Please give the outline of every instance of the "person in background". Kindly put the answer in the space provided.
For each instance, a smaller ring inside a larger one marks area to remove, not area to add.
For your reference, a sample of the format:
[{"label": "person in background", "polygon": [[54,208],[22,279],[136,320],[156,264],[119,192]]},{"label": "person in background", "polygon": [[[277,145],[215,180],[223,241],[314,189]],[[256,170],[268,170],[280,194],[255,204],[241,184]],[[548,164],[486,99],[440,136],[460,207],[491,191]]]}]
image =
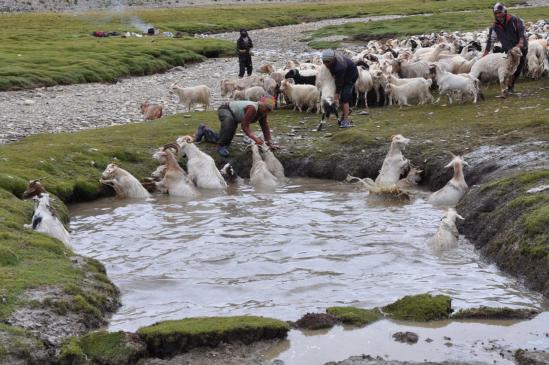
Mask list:
[{"label": "person in background", "polygon": [[240,37],[237,41],[237,50],[239,61],[239,77],[242,78],[246,70],[248,76],[252,75],[252,69],[251,48],[253,48],[253,44],[251,38],[250,38],[246,29],[240,29]]},{"label": "person in background", "polygon": [[228,149],[236,132],[237,127],[239,123],[243,132],[258,145],[262,145],[264,141],[255,135],[251,129],[251,123],[258,122],[262,130],[265,142],[270,148],[275,149],[280,148],[273,143],[267,118],[267,114],[273,110],[276,102],[272,96],[264,96],[258,102],[246,101],[232,101],[221,105],[218,109],[218,116],[220,123],[220,132],[216,133],[201,123],[195,134],[195,142],[199,142],[204,138],[205,142],[218,143],[217,152],[224,157],[228,157],[229,153]]},{"label": "person in background", "polygon": [[487,55],[492,50],[493,34],[501,44],[504,51],[507,52],[515,47],[521,48],[522,56],[516,71],[510,80],[509,90],[510,94],[514,92],[514,83],[519,77],[524,67],[527,53],[528,51],[528,44],[525,35],[525,29],[523,21],[518,17],[508,14],[505,6],[498,2],[493,6],[494,21],[489,30],[487,41],[483,57]]},{"label": "person in background", "polygon": [[342,116],[338,123],[341,128],[348,128],[352,126],[348,117],[350,113],[350,108],[349,104],[351,99],[355,83],[359,76],[357,67],[351,59],[330,49],[326,49],[322,53],[321,57],[324,64],[329,70],[335,81],[336,89],[335,100],[339,100],[340,105],[342,112]]}]

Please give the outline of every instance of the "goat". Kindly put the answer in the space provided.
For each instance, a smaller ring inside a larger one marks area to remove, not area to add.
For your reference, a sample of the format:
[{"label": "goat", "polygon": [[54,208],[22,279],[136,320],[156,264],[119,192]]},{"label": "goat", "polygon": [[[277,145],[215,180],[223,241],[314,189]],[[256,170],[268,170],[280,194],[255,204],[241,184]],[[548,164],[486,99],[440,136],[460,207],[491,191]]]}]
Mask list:
[{"label": "goat", "polygon": [[211,89],[205,85],[201,85],[192,87],[181,87],[173,83],[172,88],[173,92],[178,95],[180,103],[186,106],[187,110],[190,111],[194,104],[202,104],[206,110],[207,110],[210,105]]},{"label": "goat", "polygon": [[292,69],[286,73],[285,78],[286,79],[293,78],[296,85],[315,85],[316,81],[317,74],[316,71],[312,70],[301,71],[301,72],[297,69]]},{"label": "goat", "polygon": [[200,150],[196,145],[192,143],[192,137],[186,136],[177,138],[177,143],[180,147],[180,151],[187,156],[187,163],[188,177],[198,188],[219,190],[224,189],[228,186],[227,185],[223,177],[217,168],[212,157]]},{"label": "goat", "polygon": [[145,121],[158,119],[162,117],[163,113],[163,106],[155,104],[150,104],[146,101],[140,105],[140,110],[143,115],[144,115],[144,119]]},{"label": "goat", "polygon": [[255,144],[251,144],[252,154],[252,167],[250,173],[250,182],[252,186],[262,188],[273,188],[278,185],[278,181],[276,177],[269,171],[265,162],[261,156],[259,152],[259,147]]},{"label": "goat", "polygon": [[428,63],[423,61],[411,62],[396,59],[391,62],[392,72],[397,74],[401,78],[409,78],[422,77],[426,79],[430,78],[430,74],[429,67]]},{"label": "goat", "polygon": [[544,60],[546,56],[545,53],[546,52],[543,47],[539,42],[534,41],[530,42],[528,52],[526,56],[527,66],[527,71],[526,76],[535,79],[539,79],[542,75],[544,71]]},{"label": "goat", "polygon": [[316,81],[316,86],[320,92],[322,116],[320,121],[317,127],[317,131],[321,131],[324,125],[329,118],[332,113],[339,119],[338,110],[338,100],[335,100],[335,93],[336,89],[335,80],[326,66],[322,65],[318,73]]},{"label": "goat", "polygon": [[30,225],[25,225],[25,227],[47,235],[56,239],[64,243],[68,247],[70,247],[71,240],[70,235],[63,224],[60,220],[55,210],[51,204],[49,195],[41,184],[41,179],[36,180],[31,180],[23,195],[24,199],[32,198],[35,204],[33,216]]},{"label": "goat", "polygon": [[126,198],[141,199],[151,197],[148,192],[136,178],[127,171],[118,166],[114,161],[106,167],[99,181],[102,184],[110,186],[115,190],[117,197],[122,199]]},{"label": "goat", "polygon": [[272,74],[270,73],[274,72],[274,68],[272,64],[265,64],[259,67],[258,72],[268,74]]},{"label": "goat", "polygon": [[393,185],[398,182],[402,173],[409,167],[409,161],[403,156],[402,151],[411,140],[408,139],[399,134],[391,137],[391,143],[390,148],[384,160],[378,176],[376,177],[375,182],[378,185]]},{"label": "goat", "polygon": [[456,212],[455,208],[449,208],[447,212],[445,217],[441,219],[441,223],[437,231],[434,236],[430,238],[427,242],[434,250],[445,250],[453,248],[457,246],[459,234],[456,224],[456,218],[463,220],[464,218]]},{"label": "goat", "polygon": [[164,149],[161,153],[165,159],[166,163],[166,170],[161,181],[156,183],[157,187],[162,191],[166,191],[169,195],[186,197],[187,198],[193,198],[198,196],[199,194],[195,186],[184,171],[179,165],[175,156],[175,155],[172,151],[173,148],[178,154],[180,148],[178,144],[174,143],[164,145]]},{"label": "goat", "polygon": [[304,107],[307,107],[306,111],[309,112],[318,107],[318,103],[320,98],[320,94],[316,87],[312,85],[296,85],[292,82],[288,80],[283,80],[281,86],[281,90],[291,101],[294,105],[294,110],[297,108],[300,112],[303,111]]},{"label": "goat", "polygon": [[456,156],[452,154],[453,158],[451,162],[444,167],[447,168],[453,167],[454,171],[453,177],[444,187],[433,193],[428,197],[428,202],[435,206],[446,207],[455,207],[459,201],[468,190],[468,186],[464,179],[463,168],[464,164],[468,166],[467,162],[463,160],[461,156]]},{"label": "goat", "polygon": [[260,147],[262,147],[262,152],[263,152],[262,156],[264,160],[268,170],[280,181],[278,182],[284,182],[286,178],[284,171],[284,167],[276,157],[269,147],[264,144]]},{"label": "goat", "polygon": [[396,100],[400,106],[409,106],[408,101],[411,99],[416,99],[420,104],[424,104],[429,101],[429,102],[433,102],[434,99],[429,91],[432,81],[430,80],[425,80],[425,83],[422,85],[407,84],[399,85],[388,83],[385,88],[386,93],[393,99],[391,100]]},{"label": "goat", "polygon": [[355,84],[355,91],[357,95],[356,102],[355,106],[358,106],[359,98],[360,94],[364,94],[365,107],[366,111],[368,109],[367,96],[368,91],[372,90],[374,86],[374,83],[371,75],[369,71],[361,67],[358,67],[359,76]]},{"label": "goat", "polygon": [[491,53],[477,61],[472,67],[471,70],[470,75],[480,80],[481,83],[486,84],[494,80],[499,80],[501,92],[501,97],[506,97],[509,83],[519,64],[522,54],[521,50],[517,47],[515,47],[506,54],[500,53]]},{"label": "goat", "polygon": [[446,71],[442,70],[438,64],[432,64],[430,67],[439,88],[440,95],[447,95],[449,103],[453,103],[452,95],[457,93],[460,96],[472,96],[474,104],[476,103],[479,95],[479,80],[472,77],[461,75],[456,75]]},{"label": "goat", "polygon": [[242,180],[237,174],[234,169],[230,164],[231,163],[226,163],[222,169],[221,168],[220,172],[227,184],[239,184]]},{"label": "goat", "polygon": [[256,102],[260,100],[260,98],[268,94],[263,87],[259,86],[254,86],[244,90],[236,90],[233,95],[234,100],[245,100],[256,101]]}]

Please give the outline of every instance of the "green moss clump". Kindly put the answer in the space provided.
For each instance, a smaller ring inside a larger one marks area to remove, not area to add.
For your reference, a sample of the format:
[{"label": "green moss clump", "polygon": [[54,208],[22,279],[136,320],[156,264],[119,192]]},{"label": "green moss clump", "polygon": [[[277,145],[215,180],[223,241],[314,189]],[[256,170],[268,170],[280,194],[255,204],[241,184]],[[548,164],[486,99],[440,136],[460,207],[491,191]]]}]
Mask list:
[{"label": "green moss clump", "polygon": [[249,344],[255,341],[286,337],[289,327],[287,323],[276,319],[252,316],[237,316],[233,317],[202,317],[160,322],[150,326],[138,329],[138,333],[147,344],[148,351],[154,356],[165,357],[188,351],[193,348],[205,346],[214,347],[221,342],[229,343],[238,341]]},{"label": "green moss clump", "polygon": [[378,309],[364,309],[352,307],[330,307],[326,309],[327,313],[334,316],[340,320],[345,324],[349,324],[357,326],[364,326],[372,323],[382,318],[383,316]]},{"label": "green moss clump", "polygon": [[549,227],[549,205],[544,205],[524,215],[523,219],[525,228],[527,233],[531,235],[541,234],[547,231],[547,227]]},{"label": "green moss clump", "polygon": [[70,337],[63,343],[60,349],[59,357],[59,361],[61,365],[78,365],[85,364],[86,360],[86,356],[81,348],[77,338],[73,337]]},{"label": "green moss clump", "polygon": [[421,295],[406,296],[382,308],[384,312],[388,314],[395,319],[415,321],[422,321],[420,322],[435,320],[447,319],[451,312],[451,298],[444,295],[433,296],[429,294],[419,294]]},{"label": "green moss clump", "polygon": [[459,310],[459,311],[451,316],[452,319],[491,319],[495,320],[518,319],[530,319],[541,313],[538,311],[533,309],[523,308],[515,308],[501,307],[501,308],[481,306],[477,308],[468,308]]}]

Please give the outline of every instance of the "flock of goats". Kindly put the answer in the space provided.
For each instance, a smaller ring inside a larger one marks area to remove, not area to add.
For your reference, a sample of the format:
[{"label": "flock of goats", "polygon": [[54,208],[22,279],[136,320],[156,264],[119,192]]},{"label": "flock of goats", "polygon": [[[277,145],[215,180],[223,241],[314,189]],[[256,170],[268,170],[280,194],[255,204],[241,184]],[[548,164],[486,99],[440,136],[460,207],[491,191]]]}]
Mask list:
[{"label": "flock of goats", "polygon": [[[359,77],[355,84],[354,106],[363,100],[367,110],[369,100],[379,106],[389,105],[396,103],[401,106],[434,102],[431,91],[436,85],[440,96],[446,96],[449,103],[473,101],[483,98],[482,88],[492,82],[499,82],[502,98],[507,96],[510,76],[514,75],[523,53],[517,47],[504,54],[496,44],[493,52],[483,57],[483,46],[486,42],[487,32],[455,32],[416,36],[403,40],[369,41],[361,52],[345,49],[341,50],[358,65]],[[239,100],[257,101],[264,95],[276,96],[277,103],[293,104],[294,110],[322,112],[320,128],[331,114],[337,114],[338,101],[334,99],[335,89],[334,79],[318,56],[303,62],[289,60],[282,68],[276,69],[270,64],[263,65],[258,69],[262,74],[233,80],[225,79],[220,81],[221,96]],[[549,72],[548,51],[549,25],[544,21],[525,23],[529,46],[523,75],[529,78],[538,79]],[[205,85],[183,87],[173,84],[172,91],[179,96],[179,100],[190,112],[195,104],[202,104],[206,108],[210,106],[211,89]],[[146,120],[154,119],[162,115],[162,106],[144,103],[141,108]]]},{"label": "flock of goats", "polygon": [[[360,75],[355,86],[357,101],[362,94],[367,106],[368,92],[373,91],[377,102],[389,104],[394,101],[402,106],[414,101],[419,103],[432,102],[433,98],[429,90],[435,80],[441,95],[446,95],[450,103],[471,100],[475,103],[480,94],[480,85],[493,81],[500,81],[502,96],[506,96],[508,78],[515,72],[522,53],[516,48],[507,53],[492,53],[484,57],[479,57],[487,33],[444,33],[435,35],[413,37],[406,40],[370,41],[361,53],[344,50],[359,66]],[[192,199],[199,195],[201,189],[224,191],[229,184],[238,184],[240,179],[228,163],[219,171],[212,157],[200,150],[190,136],[181,136],[173,143],[166,144],[154,152],[153,158],[161,164],[143,184],[115,162],[108,164],[99,181],[114,188],[119,198],[145,199],[151,196],[149,190]],[[271,64],[262,66],[261,71],[270,75],[265,77],[254,76],[236,80],[221,80],[221,95],[239,99],[257,100],[263,95],[270,94],[302,111],[315,109],[323,113],[319,130],[331,113],[337,112],[334,80],[319,58],[306,62],[289,61],[283,69],[275,70]],[[390,148],[376,179],[348,177],[346,181],[360,183],[369,190],[371,196],[400,199],[410,197],[420,178],[421,171],[411,165],[402,153],[409,140],[401,135],[392,136]],[[455,247],[458,237],[456,219],[461,217],[454,208],[468,189],[463,173],[463,166],[468,164],[459,156],[453,156],[452,161],[445,167],[454,169],[454,175],[444,187],[430,195],[428,201],[435,206],[448,208],[435,235],[428,241],[436,249]],[[30,182],[23,198],[35,199],[35,210],[30,228],[56,238],[70,246],[70,236],[52,207],[49,196],[39,179]],[[254,188],[271,189],[286,182],[284,167],[269,148],[253,144],[251,148],[253,158],[249,181]],[[547,44],[549,25],[541,21],[536,23],[527,23],[529,46],[525,76],[539,79],[549,69]],[[189,111],[196,104],[202,104],[207,108],[210,102],[211,91],[207,86],[181,87],[173,84],[172,88]],[[155,119],[163,113],[160,105],[142,104],[142,110],[146,120]],[[180,167],[178,159],[184,155],[187,159],[187,171]]]}]

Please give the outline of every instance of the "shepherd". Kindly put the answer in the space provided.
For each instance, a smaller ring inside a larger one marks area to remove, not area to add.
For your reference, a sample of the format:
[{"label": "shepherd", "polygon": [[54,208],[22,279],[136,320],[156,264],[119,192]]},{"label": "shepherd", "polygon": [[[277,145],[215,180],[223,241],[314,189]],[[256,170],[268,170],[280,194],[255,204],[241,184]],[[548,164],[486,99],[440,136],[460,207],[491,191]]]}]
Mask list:
[{"label": "shepherd", "polygon": [[240,29],[240,37],[237,41],[237,50],[239,61],[239,77],[242,78],[244,74],[246,70],[249,77],[252,73],[252,62],[251,55],[252,57],[251,49],[253,45],[251,38],[250,38],[246,29]]},{"label": "shepherd", "polygon": [[517,47],[521,50],[522,56],[516,71],[509,80],[508,90],[509,94],[514,92],[514,83],[519,77],[524,67],[527,53],[528,51],[528,43],[525,34],[525,29],[523,21],[517,17],[507,13],[507,8],[502,4],[498,2],[493,6],[494,21],[489,30],[487,41],[483,57],[489,53],[492,47],[493,43],[492,37],[497,38],[502,45],[503,51],[507,52],[511,50],[512,48]]}]

